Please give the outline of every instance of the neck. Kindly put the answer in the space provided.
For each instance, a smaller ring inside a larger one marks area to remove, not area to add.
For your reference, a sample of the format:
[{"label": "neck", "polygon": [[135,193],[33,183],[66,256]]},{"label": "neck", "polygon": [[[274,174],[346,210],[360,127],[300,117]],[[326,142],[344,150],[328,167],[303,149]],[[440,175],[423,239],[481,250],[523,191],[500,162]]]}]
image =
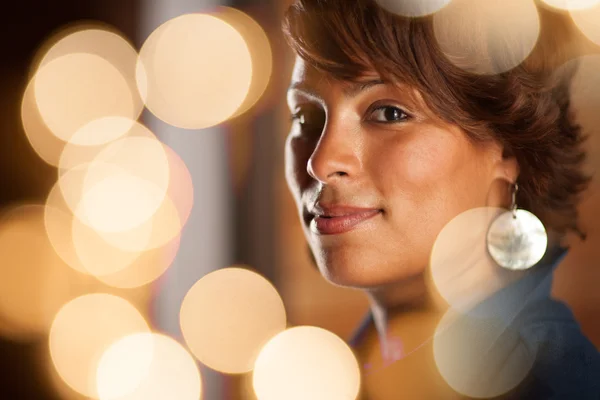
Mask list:
[{"label": "neck", "polygon": [[[424,272],[399,281],[367,290],[366,293],[369,301],[375,327],[384,351],[388,343],[389,320],[400,314],[416,313],[429,315],[434,318],[441,317],[448,309],[448,304],[440,296],[431,281],[431,276]],[[548,234],[548,250],[560,244],[561,236],[551,231]],[[507,274],[509,280],[519,279],[522,275],[513,271]],[[509,282],[505,281],[503,287]]]},{"label": "neck", "polygon": [[446,303],[436,296],[437,292],[431,290],[431,286],[427,284],[427,279],[424,273],[393,283],[368,290],[367,294],[374,323],[383,348],[387,348],[388,330],[388,321],[395,315],[408,312],[419,313],[437,314],[441,315],[447,308]]}]

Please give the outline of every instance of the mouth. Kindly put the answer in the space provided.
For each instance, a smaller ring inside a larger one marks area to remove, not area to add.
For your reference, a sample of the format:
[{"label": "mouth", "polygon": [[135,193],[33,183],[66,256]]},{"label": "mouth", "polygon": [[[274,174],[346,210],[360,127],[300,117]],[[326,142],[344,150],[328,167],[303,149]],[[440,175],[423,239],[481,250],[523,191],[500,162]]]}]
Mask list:
[{"label": "mouth", "polygon": [[316,210],[307,214],[305,220],[312,232],[321,235],[332,235],[341,234],[353,230],[362,223],[373,218],[382,212],[382,209],[370,208],[361,208],[341,206],[337,207],[320,207]]}]

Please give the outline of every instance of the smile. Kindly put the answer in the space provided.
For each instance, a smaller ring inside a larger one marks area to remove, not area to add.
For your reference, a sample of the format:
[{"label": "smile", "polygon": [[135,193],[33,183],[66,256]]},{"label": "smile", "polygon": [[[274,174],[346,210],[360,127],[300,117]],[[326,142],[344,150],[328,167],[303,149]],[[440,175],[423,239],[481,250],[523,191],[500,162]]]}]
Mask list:
[{"label": "smile", "polygon": [[314,232],[321,235],[330,235],[341,234],[350,231],[362,223],[374,217],[382,211],[378,209],[364,209],[346,213],[343,215],[315,215],[310,222],[310,229]]}]

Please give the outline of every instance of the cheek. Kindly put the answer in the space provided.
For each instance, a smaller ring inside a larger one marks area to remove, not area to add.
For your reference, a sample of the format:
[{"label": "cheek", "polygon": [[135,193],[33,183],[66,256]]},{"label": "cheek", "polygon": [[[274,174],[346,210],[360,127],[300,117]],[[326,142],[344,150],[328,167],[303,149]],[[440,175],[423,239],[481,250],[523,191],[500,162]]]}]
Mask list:
[{"label": "cheek", "polygon": [[304,140],[291,136],[286,140],[285,149],[285,173],[288,186],[293,194],[297,197],[299,197],[302,190],[306,188],[310,183],[310,177],[307,171],[307,163],[312,153],[309,147],[309,143]]},{"label": "cheek", "polygon": [[376,176],[383,178],[381,183],[383,191],[421,191],[429,187],[439,188],[449,182],[455,174],[460,165],[462,157],[457,140],[447,132],[440,132],[436,130],[430,131],[420,131],[409,140],[398,139],[381,147],[377,152],[378,156],[374,158],[376,167]]}]

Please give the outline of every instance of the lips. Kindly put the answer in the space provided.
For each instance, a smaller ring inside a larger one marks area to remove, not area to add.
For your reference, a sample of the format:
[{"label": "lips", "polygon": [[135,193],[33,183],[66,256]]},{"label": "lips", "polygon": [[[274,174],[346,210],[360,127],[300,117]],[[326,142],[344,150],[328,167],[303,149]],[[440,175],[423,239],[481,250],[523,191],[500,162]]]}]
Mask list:
[{"label": "lips", "polygon": [[362,208],[343,206],[325,207],[321,206],[315,208],[311,216],[310,226],[313,231],[322,235],[332,235],[344,233],[353,229],[362,223],[378,215],[381,211],[380,209],[368,208]]}]

